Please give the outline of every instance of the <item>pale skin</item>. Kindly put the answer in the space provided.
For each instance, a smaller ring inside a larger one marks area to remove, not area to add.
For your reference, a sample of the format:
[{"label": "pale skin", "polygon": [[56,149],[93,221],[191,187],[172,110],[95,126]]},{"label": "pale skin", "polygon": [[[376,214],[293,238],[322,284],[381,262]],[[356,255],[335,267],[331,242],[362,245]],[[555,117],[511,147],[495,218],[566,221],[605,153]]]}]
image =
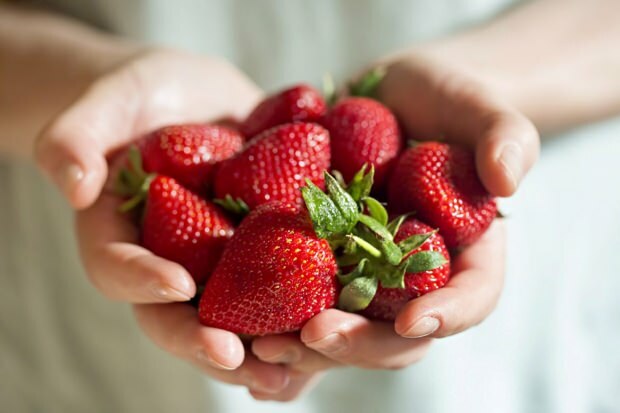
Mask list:
[{"label": "pale skin", "polygon": [[[147,49],[46,13],[1,6],[0,13],[0,153],[4,156],[33,158],[76,210],[77,235],[86,272],[95,286],[108,298],[133,303],[137,320],[147,335],[161,348],[199,367],[215,379],[247,387],[256,399],[290,401],[317,382],[323,372],[340,364],[379,369],[401,368],[421,360],[433,339],[455,334],[480,323],[493,309],[502,290],[505,252],[504,224],[498,219],[483,237],[453,260],[453,277],[446,287],[410,302],[399,314],[394,324],[379,323],[334,309],[324,311],[307,323],[300,334],[257,338],[246,352],[240,339],[232,333],[200,325],[192,308],[180,303],[195,294],[195,283],[181,266],[157,257],[137,245],[137,229],[114,211],[120,201],[105,189],[110,155],[141,135],[165,124],[244,116],[263,94],[243,73],[220,59],[161,49]],[[439,138],[467,144],[475,149],[478,172],[488,190],[498,196],[511,196],[537,158],[539,149],[538,129],[548,133],[620,113],[620,24],[620,3],[614,0],[535,0],[485,26],[391,55],[380,62],[388,68],[379,96],[400,117],[408,134],[419,139]]]}]

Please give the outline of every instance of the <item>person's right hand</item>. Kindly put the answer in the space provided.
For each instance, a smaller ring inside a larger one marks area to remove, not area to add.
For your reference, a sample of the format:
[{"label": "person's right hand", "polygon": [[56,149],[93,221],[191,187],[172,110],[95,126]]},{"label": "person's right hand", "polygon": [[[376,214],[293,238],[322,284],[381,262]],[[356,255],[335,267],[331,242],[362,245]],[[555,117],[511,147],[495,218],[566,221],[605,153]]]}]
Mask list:
[{"label": "person's right hand", "polygon": [[144,134],[167,124],[197,122],[229,117],[238,118],[244,116],[256,103],[261,95],[260,90],[234,67],[223,61],[174,51],[157,50],[140,53],[93,83],[80,98],[54,120],[39,137],[35,150],[35,156],[40,167],[57,185],[71,205],[78,210],[76,224],[81,257],[90,280],[107,298],[133,303],[138,322],[149,337],[161,348],[200,367],[210,375],[222,381],[247,386],[251,391],[276,392],[288,385],[289,377],[285,367],[262,362],[250,353],[246,354],[243,344],[236,334],[200,325],[195,309],[186,304],[174,303],[188,300],[196,294],[196,287],[190,275],[179,265],[156,256],[138,245],[138,232],[134,224],[116,211],[122,201],[105,187],[110,177],[108,162],[113,154]]}]

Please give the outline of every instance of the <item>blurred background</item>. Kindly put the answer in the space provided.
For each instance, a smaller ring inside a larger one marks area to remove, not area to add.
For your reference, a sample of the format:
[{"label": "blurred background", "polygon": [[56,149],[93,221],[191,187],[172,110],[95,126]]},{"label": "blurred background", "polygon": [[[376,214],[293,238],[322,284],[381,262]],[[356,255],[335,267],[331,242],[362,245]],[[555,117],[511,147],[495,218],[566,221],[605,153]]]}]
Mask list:
[{"label": "blurred background", "polygon": [[[620,412],[620,280],[620,262],[614,254],[620,245],[620,118],[611,118],[543,138],[542,156],[515,196],[500,203],[509,227],[508,260],[504,293],[495,312],[479,326],[456,336],[436,341],[427,358],[401,371],[370,371],[348,368],[332,371],[311,393],[292,403],[255,402],[245,389],[217,383],[158,349],[138,330],[128,305],[107,301],[89,284],[79,261],[70,208],[27,160],[3,154],[0,165],[0,412],[165,412],[169,411],[248,412],[457,412]],[[504,0],[274,1],[262,1],[54,0],[29,2],[30,6],[77,19],[95,27],[148,44],[163,44],[229,59],[269,92],[301,80],[317,84],[325,70],[342,80],[387,52],[455,33],[492,20],[522,5],[517,1]],[[544,104],[552,109],[563,96],[550,96]]]}]

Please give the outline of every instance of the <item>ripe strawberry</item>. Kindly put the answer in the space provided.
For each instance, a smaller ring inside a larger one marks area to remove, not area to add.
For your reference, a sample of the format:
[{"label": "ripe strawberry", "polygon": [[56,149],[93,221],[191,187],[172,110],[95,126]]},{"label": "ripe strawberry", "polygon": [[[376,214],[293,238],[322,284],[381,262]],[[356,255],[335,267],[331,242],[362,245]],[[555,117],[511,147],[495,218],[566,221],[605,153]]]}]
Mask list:
[{"label": "ripe strawberry", "polygon": [[208,124],[188,124],[167,126],[156,131],[147,136],[140,146],[145,170],[173,177],[186,187],[199,193],[204,193],[211,183],[216,163],[232,156],[241,150],[243,145],[243,136],[237,131],[220,125]]},{"label": "ripe strawberry", "polygon": [[140,236],[142,245],[157,255],[178,263],[185,267],[198,284],[204,282],[213,270],[228,240],[232,236],[234,229],[233,224],[219,207],[188,190],[173,178],[154,174],[147,175],[142,168],[140,154],[136,147],[131,147],[129,153],[130,167],[121,171],[117,184],[117,189],[120,195],[134,195],[119,210],[126,212],[143,205]]},{"label": "ripe strawberry", "polygon": [[317,235],[328,240],[335,252],[340,269],[347,271],[338,275],[339,282],[344,286],[339,296],[338,305],[341,309],[354,312],[362,312],[372,318],[391,320],[407,301],[427,292],[441,287],[446,283],[450,273],[450,258],[440,234],[415,219],[405,222],[405,214],[388,223],[388,213],[379,202],[367,196],[372,184],[372,171],[365,174],[365,167],[355,177],[346,190],[327,172],[325,177],[327,193],[323,192],[310,182],[301,190]]},{"label": "ripe strawberry", "polygon": [[141,240],[142,245],[157,255],[183,265],[198,283],[205,281],[214,269],[228,240],[232,236],[234,229],[233,224],[217,206],[205,200],[183,187],[176,180],[165,176],[157,175],[150,184],[146,201],[142,225]]},{"label": "ripe strawberry", "polygon": [[296,121],[314,122],[320,120],[325,113],[326,109],[326,104],[320,93],[313,87],[303,84],[299,84],[268,97],[261,102],[256,107],[242,124],[241,129],[242,133],[249,138],[253,137],[259,133],[275,126]]},{"label": "ripe strawberry", "polygon": [[489,226],[497,213],[497,206],[494,199],[483,186],[478,177],[472,152],[463,147],[434,142],[425,142],[407,150],[401,157],[395,167],[391,176],[388,192],[389,205],[397,214],[415,211],[418,218],[439,230],[449,248],[466,246],[476,241]]},{"label": "ripe strawberry", "polygon": [[251,208],[273,200],[295,204],[301,204],[301,195],[299,190],[306,177],[320,187],[324,186],[323,171],[329,167],[330,159],[329,134],[322,126],[310,123],[288,123],[265,131],[251,141],[244,151],[232,158],[223,162],[216,173],[215,182],[215,193],[217,197],[224,200],[228,194],[235,199],[241,199]]},{"label": "ripe strawberry", "polygon": [[255,335],[275,334],[299,330],[308,319],[321,311],[334,305],[336,298],[337,288],[335,259],[327,241],[317,238],[306,211],[290,204],[272,202],[261,206],[251,212],[242,222],[224,252],[220,261],[205,287],[199,306],[199,315],[201,323],[240,334]]},{"label": "ripe strawberry", "polygon": [[430,227],[415,219],[409,219],[401,225],[394,239],[397,243],[414,235],[431,234],[429,238],[418,247],[403,258],[405,260],[415,254],[424,251],[437,251],[446,259],[445,263],[431,270],[415,272],[406,272],[404,276],[405,288],[386,288],[379,285],[373,300],[362,313],[370,318],[389,321],[394,320],[397,314],[407,302],[422,295],[442,287],[446,284],[450,276],[450,257],[442,237]]},{"label": "ripe strawberry", "polygon": [[332,169],[340,171],[347,182],[351,180],[357,171],[365,164],[372,164],[375,168],[375,182],[377,186],[381,186],[385,179],[388,171],[402,148],[402,141],[397,120],[387,107],[375,100],[364,97],[348,97],[339,102],[326,114],[323,125],[330,131],[332,156]]}]

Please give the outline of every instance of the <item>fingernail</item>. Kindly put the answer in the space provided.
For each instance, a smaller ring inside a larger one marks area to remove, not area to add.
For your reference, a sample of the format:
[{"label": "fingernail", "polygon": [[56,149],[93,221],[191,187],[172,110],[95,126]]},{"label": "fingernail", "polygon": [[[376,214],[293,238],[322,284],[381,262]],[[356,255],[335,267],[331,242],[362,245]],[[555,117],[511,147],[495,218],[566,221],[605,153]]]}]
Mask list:
[{"label": "fingernail", "polygon": [[402,335],[409,338],[419,338],[427,336],[437,331],[440,326],[440,322],[437,318],[428,316],[422,318],[415,323],[404,333]]},{"label": "fingernail", "polygon": [[305,343],[310,347],[314,349],[322,352],[331,353],[338,352],[346,349],[348,345],[347,341],[344,335],[337,333],[331,333],[323,338],[315,341]]},{"label": "fingernail", "polygon": [[158,298],[167,301],[189,301],[192,297],[186,293],[176,289],[169,286],[164,286],[159,284],[152,287],[152,293]]},{"label": "fingernail", "polygon": [[299,358],[299,354],[294,349],[290,349],[283,352],[273,355],[266,357],[260,357],[261,360],[272,363],[291,363],[297,361]]},{"label": "fingernail", "polygon": [[80,166],[76,164],[70,164],[61,170],[56,177],[57,182],[61,189],[63,193],[67,196],[71,196],[76,186],[83,180],[85,175],[84,172]]},{"label": "fingernail", "polygon": [[230,366],[222,364],[219,362],[210,357],[204,350],[199,350],[197,353],[196,358],[201,362],[202,362],[206,363],[215,368],[225,370],[234,370],[235,367]]},{"label": "fingernail", "polygon": [[514,143],[507,143],[502,150],[499,158],[499,162],[505,170],[506,174],[513,184],[513,188],[517,187],[522,174],[522,152],[520,146]]}]

